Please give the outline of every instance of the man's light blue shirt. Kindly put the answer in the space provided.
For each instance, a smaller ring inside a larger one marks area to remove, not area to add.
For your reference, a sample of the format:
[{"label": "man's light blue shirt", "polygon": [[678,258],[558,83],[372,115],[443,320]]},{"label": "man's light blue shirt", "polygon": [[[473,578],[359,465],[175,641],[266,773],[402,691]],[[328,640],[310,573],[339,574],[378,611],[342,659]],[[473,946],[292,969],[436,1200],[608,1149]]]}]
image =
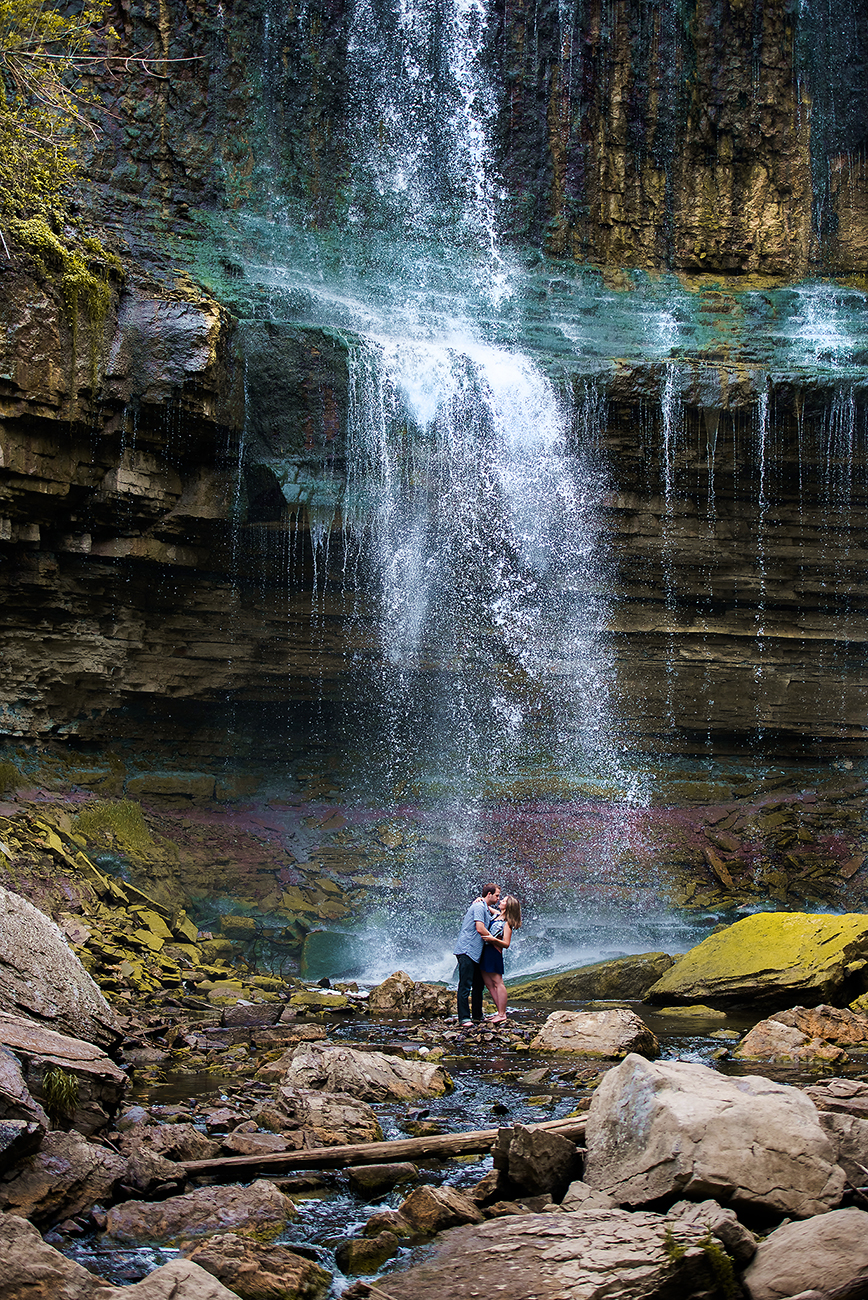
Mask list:
[{"label": "man's light blue shirt", "polygon": [[474,962],[479,962],[483,951],[484,941],[476,928],[476,922],[481,921],[487,929],[493,914],[484,902],[474,901],[466,911],[455,948],[455,955],[467,954]]}]

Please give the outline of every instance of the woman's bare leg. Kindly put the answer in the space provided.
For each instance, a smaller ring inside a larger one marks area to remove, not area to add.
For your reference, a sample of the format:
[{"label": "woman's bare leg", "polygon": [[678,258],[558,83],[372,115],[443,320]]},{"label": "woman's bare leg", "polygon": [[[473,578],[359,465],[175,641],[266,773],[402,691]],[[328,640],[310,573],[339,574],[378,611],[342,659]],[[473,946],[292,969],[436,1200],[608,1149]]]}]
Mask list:
[{"label": "woman's bare leg", "polygon": [[493,976],[493,986],[490,990],[497,1009],[497,1019],[501,1020],[506,1019],[507,991],[501,975],[497,974]]},{"label": "woman's bare leg", "polygon": [[498,977],[491,972],[483,971],[482,977],[485,987],[489,993],[496,1008],[496,1014],[501,1014],[498,1006],[494,982]]}]

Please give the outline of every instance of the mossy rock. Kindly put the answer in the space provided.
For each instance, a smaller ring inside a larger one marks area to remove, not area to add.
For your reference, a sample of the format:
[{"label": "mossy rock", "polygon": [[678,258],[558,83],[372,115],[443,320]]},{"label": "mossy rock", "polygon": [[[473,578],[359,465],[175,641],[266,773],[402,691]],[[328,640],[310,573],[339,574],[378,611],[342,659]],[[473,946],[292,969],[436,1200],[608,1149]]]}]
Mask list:
[{"label": "mossy rock", "polygon": [[757,1002],[782,1006],[848,1002],[868,985],[868,914],[824,915],[783,912],[753,914],[712,935],[681,957],[648,991],[645,1000],[656,1003],[708,1003],[714,1005]]},{"label": "mossy rock", "polygon": [[350,1009],[353,1005],[349,999],[343,995],[311,990],[304,990],[292,994],[290,1001],[290,1007],[326,1010],[333,1011]]},{"label": "mossy rock", "polygon": [[673,965],[673,958],[662,952],[653,952],[599,962],[564,972],[531,980],[520,985],[510,985],[510,1000],[515,1001],[584,1001],[602,999],[642,999],[649,988]]}]

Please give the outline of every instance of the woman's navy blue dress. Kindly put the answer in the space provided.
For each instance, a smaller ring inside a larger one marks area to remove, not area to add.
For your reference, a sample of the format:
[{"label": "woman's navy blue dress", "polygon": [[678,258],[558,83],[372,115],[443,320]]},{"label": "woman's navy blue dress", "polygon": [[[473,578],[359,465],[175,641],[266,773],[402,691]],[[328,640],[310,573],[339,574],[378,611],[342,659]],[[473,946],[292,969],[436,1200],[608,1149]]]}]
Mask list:
[{"label": "woman's navy blue dress", "polygon": [[[503,951],[489,943],[484,943],[480,964],[482,971],[489,973],[504,974]],[[504,932],[505,924],[503,920],[499,919],[489,925],[489,931],[494,937],[501,938]]]}]

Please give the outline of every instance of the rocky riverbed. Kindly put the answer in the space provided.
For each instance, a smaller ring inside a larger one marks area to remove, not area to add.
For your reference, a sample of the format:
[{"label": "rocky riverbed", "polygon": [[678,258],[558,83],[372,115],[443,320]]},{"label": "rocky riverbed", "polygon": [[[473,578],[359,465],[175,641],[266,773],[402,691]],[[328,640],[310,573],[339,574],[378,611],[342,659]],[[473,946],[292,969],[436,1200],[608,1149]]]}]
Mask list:
[{"label": "rocky riverbed", "polygon": [[504,1294],[552,1296],[643,1295],[782,1297],[772,1245],[780,1232],[809,1234],[783,1253],[788,1269],[801,1250],[829,1260],[823,1282],[850,1285],[868,1263],[859,1253],[868,1221],[868,1017],[865,1013],[868,917],[757,913],[715,933],[677,961],[662,952],[609,961],[517,988],[509,1025],[460,1030],[449,991],[397,972],[374,990],[272,977],[218,963],[180,966],[180,980],[110,1005],[48,917],[19,895],[3,889],[0,1116],[0,1221],[15,1297],[31,1296],[35,1268],[43,1297],[107,1295],[106,1284],[133,1286],[129,1299],[171,1294],[181,1300],[338,1295],[472,1295],[478,1270],[496,1266],[509,1242],[523,1247],[505,1272]]}]

